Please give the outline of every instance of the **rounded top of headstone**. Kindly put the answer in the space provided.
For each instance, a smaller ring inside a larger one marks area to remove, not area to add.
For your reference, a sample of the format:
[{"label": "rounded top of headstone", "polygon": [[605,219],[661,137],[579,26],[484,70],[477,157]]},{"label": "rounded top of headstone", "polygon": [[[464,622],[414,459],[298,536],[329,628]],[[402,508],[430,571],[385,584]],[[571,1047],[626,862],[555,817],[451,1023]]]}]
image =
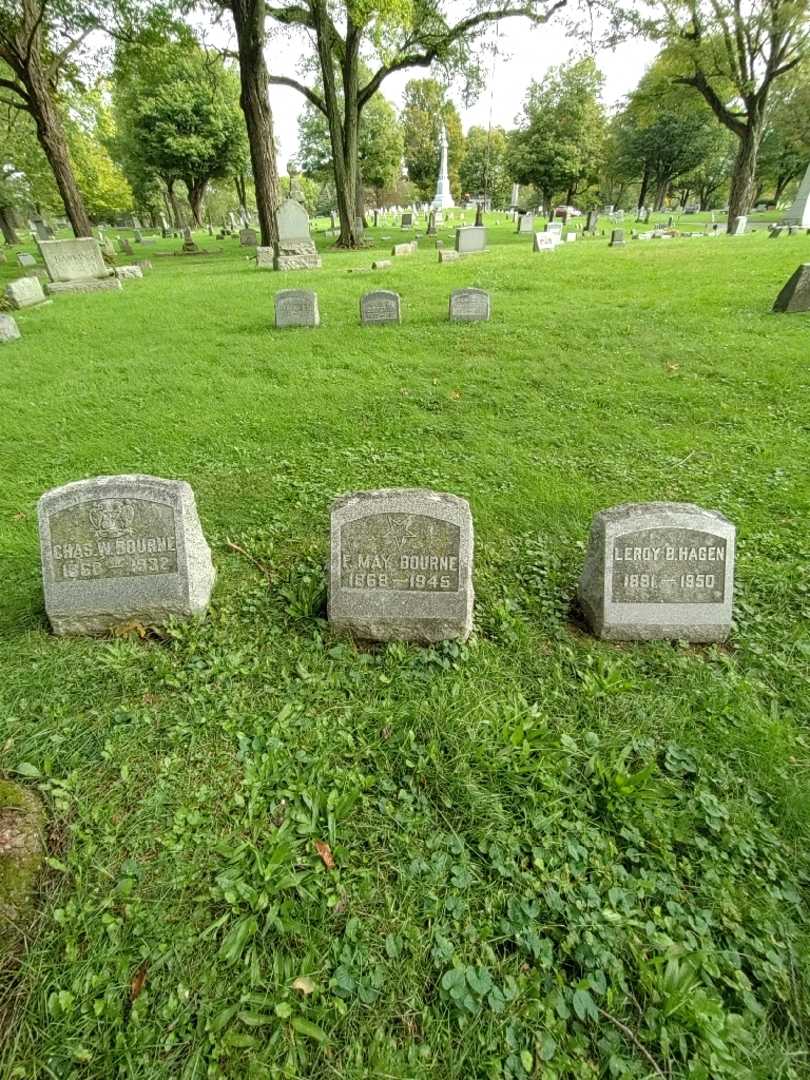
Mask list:
[{"label": "rounded top of headstone", "polygon": [[722,523],[733,527],[732,523],[720,512],[703,508],[693,503],[661,501],[653,501],[644,503],[630,502],[601,510],[594,517],[594,521],[613,522],[646,517],[655,517],[659,519],[690,517],[700,517],[718,523]]},{"label": "rounded top of headstone", "polygon": [[370,503],[390,501],[395,499],[404,503],[414,502],[414,513],[419,509],[424,509],[426,504],[433,504],[451,506],[466,513],[470,512],[469,502],[462,497],[450,493],[440,492],[425,488],[386,488],[346,493],[337,498],[332,504],[330,511],[334,512],[356,503]]},{"label": "rounded top of headstone", "polygon": [[193,495],[190,485],[184,480],[167,479],[145,474],[121,474],[117,475],[93,477],[71,482],[47,491],[40,497],[38,506],[42,507],[53,501],[84,495],[104,497],[107,492],[122,488],[159,490],[170,496],[185,495]]}]

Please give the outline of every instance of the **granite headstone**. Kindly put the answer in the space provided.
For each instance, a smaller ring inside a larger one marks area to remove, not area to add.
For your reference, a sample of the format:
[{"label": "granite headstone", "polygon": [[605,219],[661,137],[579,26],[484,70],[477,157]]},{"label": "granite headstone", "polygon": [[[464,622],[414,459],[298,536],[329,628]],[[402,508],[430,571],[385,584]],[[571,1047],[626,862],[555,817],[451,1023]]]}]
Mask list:
[{"label": "granite headstone", "polygon": [[275,296],[275,324],[277,328],[296,327],[316,327],[320,325],[318,302],[316,293],[310,290],[296,289],[279,291]]},{"label": "granite headstone", "polygon": [[363,325],[397,324],[401,322],[401,307],[399,294],[389,290],[377,290],[362,294],[360,301],[360,311],[361,321]]}]

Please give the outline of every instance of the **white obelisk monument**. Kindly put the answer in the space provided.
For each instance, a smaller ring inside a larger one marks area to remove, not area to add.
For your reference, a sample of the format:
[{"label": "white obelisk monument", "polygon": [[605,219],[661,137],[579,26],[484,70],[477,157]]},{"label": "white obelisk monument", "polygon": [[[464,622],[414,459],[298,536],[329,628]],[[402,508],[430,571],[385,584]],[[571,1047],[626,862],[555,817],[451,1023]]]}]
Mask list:
[{"label": "white obelisk monument", "polygon": [[443,124],[440,138],[441,160],[440,169],[435,196],[431,204],[432,209],[441,210],[456,206],[451,193],[448,172],[448,146],[446,130]]},{"label": "white obelisk monument", "polygon": [[793,204],[787,214],[785,220],[786,224],[791,225],[810,228],[810,165],[808,168]]}]

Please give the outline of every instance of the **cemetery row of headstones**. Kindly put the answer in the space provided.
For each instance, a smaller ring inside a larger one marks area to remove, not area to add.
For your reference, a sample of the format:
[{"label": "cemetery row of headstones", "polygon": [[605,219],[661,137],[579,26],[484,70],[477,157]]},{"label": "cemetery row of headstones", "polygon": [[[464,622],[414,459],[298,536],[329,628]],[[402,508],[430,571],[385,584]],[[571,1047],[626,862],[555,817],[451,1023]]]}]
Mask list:
[{"label": "cemetery row of headstones", "polygon": [[[279,291],[275,296],[275,324],[277,328],[304,327],[318,327],[320,323],[320,314],[317,295],[313,290],[292,289]],[[374,290],[363,294],[360,299],[360,321],[363,326],[401,324],[401,298],[397,292],[389,290]],[[452,292],[449,301],[449,321],[456,322],[489,321],[491,313],[491,301],[488,292],[475,288],[461,288]]]},{"label": "cemetery row of headstones", "polygon": [[[51,490],[39,499],[38,518],[45,606],[54,633],[100,635],[123,625],[163,626],[169,619],[199,616],[207,610],[216,574],[189,484],[140,474],[85,479]],[[336,629],[359,639],[429,642],[466,638],[473,628],[473,521],[466,499],[425,489],[388,489],[356,492],[339,498],[332,506],[327,617]],[[578,592],[580,607],[591,629],[606,641],[674,639],[696,642],[722,642],[731,629],[736,527],[721,514],[686,503],[655,502],[617,506],[595,514]]]}]

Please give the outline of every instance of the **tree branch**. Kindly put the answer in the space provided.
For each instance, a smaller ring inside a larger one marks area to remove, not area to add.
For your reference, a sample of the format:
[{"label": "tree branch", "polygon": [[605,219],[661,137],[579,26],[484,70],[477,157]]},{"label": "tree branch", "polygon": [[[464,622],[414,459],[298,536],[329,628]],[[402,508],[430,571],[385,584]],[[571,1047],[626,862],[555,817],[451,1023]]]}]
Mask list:
[{"label": "tree branch", "polygon": [[325,103],[321,97],[314,91],[308,87],[294,79],[288,77],[268,75],[268,81],[270,84],[287,86],[296,90],[309,100],[315,107],[325,115],[328,115]]},{"label": "tree branch", "polygon": [[703,96],[721,123],[741,138],[745,135],[747,128],[746,124],[725,105],[702,71],[698,70],[694,75],[677,77],[673,80],[676,84],[690,86],[699,91]]},{"label": "tree branch", "polygon": [[26,105],[21,106],[17,105],[16,107],[23,108],[27,108],[30,103],[30,97],[23,87],[11,80],[0,78],[0,88],[12,91],[13,93],[22,98]]}]

